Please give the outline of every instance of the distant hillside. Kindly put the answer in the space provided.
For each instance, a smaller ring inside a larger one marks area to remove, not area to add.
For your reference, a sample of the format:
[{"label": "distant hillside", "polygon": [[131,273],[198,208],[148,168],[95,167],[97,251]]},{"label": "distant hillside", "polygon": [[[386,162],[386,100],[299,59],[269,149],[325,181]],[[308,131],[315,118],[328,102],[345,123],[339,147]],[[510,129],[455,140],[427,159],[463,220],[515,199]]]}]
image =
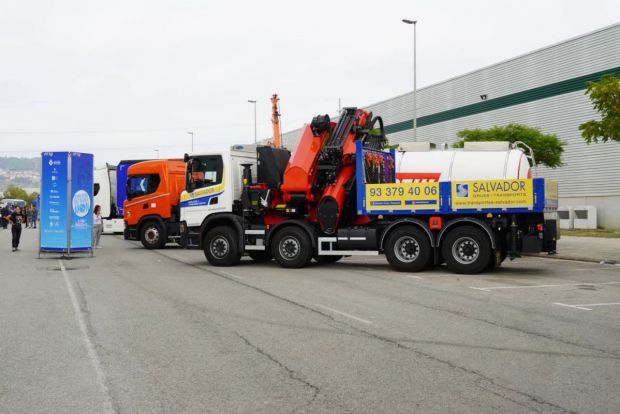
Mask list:
[{"label": "distant hillside", "polygon": [[12,185],[28,188],[39,188],[41,172],[40,174],[41,161],[40,157],[34,158],[4,157],[0,157],[0,191],[4,190],[7,186]]}]

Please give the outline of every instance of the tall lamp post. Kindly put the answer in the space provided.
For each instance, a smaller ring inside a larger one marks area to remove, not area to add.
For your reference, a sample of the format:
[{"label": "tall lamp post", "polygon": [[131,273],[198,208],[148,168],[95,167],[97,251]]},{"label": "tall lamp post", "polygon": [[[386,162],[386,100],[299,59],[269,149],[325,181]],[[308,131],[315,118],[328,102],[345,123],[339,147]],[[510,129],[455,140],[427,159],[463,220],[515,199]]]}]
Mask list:
[{"label": "tall lamp post", "polygon": [[191,135],[191,151],[193,154],[194,150],[194,132],[192,131],[188,131],[187,134]]},{"label": "tall lamp post", "polygon": [[248,100],[248,102],[253,104],[254,106],[254,135],[255,145],[257,142],[257,126],[256,107],[256,100]]},{"label": "tall lamp post", "polygon": [[413,141],[416,142],[417,140],[417,91],[416,68],[417,64],[416,59],[416,30],[417,20],[405,19],[401,20],[406,24],[413,25],[413,48],[414,56],[413,61],[414,65],[413,76],[413,129]]}]

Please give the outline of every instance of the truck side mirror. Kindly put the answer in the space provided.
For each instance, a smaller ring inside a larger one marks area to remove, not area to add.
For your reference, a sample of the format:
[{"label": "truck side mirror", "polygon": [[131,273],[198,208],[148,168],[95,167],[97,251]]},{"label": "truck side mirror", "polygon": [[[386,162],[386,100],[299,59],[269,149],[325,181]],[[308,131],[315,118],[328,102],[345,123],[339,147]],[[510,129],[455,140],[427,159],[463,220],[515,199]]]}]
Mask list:
[{"label": "truck side mirror", "polygon": [[189,156],[186,152],[184,155],[183,161],[184,160],[185,163],[187,163],[190,157]]}]

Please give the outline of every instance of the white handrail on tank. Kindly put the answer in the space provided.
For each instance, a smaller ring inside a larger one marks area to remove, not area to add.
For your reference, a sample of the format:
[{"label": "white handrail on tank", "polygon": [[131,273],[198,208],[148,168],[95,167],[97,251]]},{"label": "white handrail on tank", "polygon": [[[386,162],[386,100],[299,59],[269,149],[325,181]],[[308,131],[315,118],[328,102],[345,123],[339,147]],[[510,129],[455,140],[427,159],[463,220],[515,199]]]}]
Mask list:
[{"label": "white handrail on tank", "polygon": [[522,145],[529,152],[525,154],[527,158],[531,160],[531,165],[533,172],[532,177],[535,177],[537,174],[537,166],[535,161],[534,152],[532,148],[523,142],[521,141],[516,141],[512,144],[514,148],[519,148],[519,145]]}]

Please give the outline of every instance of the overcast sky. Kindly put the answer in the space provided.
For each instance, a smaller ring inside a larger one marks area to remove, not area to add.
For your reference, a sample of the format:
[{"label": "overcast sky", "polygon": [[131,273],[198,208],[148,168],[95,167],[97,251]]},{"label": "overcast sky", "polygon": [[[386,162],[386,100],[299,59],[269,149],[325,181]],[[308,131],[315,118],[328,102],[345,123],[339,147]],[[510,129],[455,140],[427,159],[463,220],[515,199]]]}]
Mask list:
[{"label": "overcast sky", "polygon": [[246,100],[257,99],[259,139],[271,136],[270,95],[280,94],[283,131],[300,127],[318,113],[337,113],[339,97],[344,106],[364,106],[412,90],[412,28],[399,20],[406,17],[418,19],[418,88],[620,21],[620,0],[420,1],[206,1],[112,0],[100,1],[0,0],[0,156],[33,156],[45,150],[65,150],[95,152],[96,165],[131,158],[154,158],[158,148],[161,157],[179,157],[190,150],[190,130],[195,133],[195,150],[226,147],[234,143],[253,143],[253,107]]}]

